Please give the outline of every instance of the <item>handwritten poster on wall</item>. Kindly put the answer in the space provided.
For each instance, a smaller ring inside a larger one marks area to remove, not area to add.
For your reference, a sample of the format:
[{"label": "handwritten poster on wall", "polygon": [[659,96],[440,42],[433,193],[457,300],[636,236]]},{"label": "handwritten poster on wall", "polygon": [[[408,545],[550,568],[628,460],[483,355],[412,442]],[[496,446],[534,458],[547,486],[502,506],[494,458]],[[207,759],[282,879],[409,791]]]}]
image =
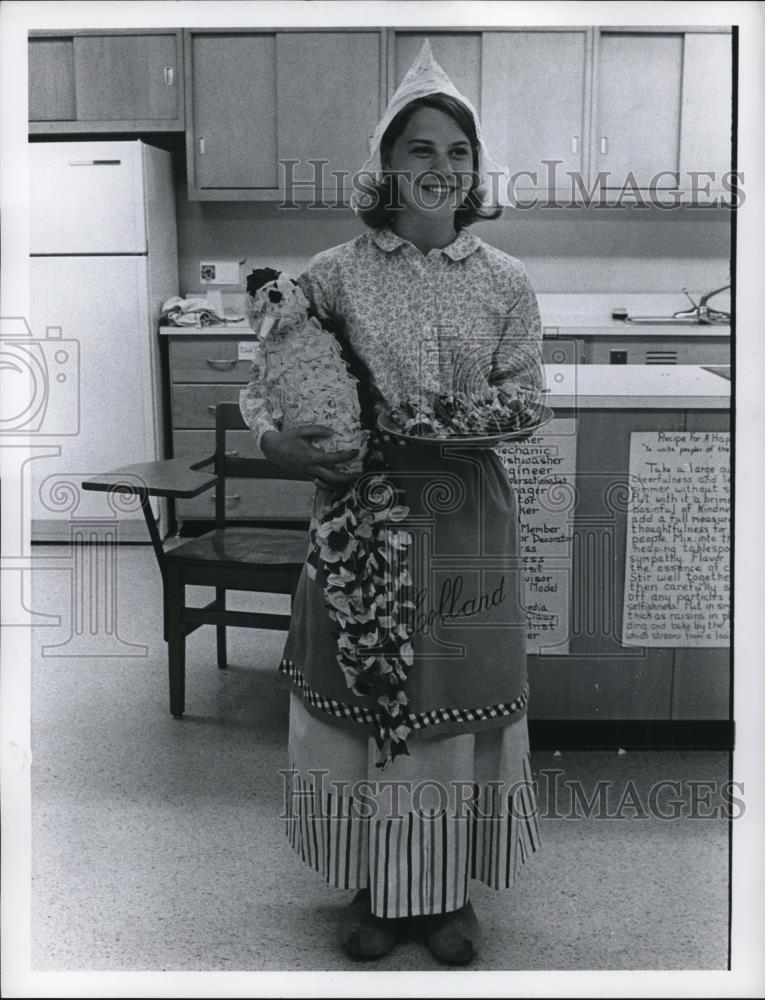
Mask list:
[{"label": "handwritten poster on wall", "polygon": [[571,420],[559,423],[553,420],[543,431],[524,441],[496,448],[518,496],[525,578],[525,601],[529,625],[528,635],[528,653],[566,654],[569,650],[569,587],[571,578],[576,459],[576,436],[570,432]]},{"label": "handwritten poster on wall", "polygon": [[729,644],[730,444],[728,432],[632,432],[630,444],[630,473],[633,489],[627,515],[627,530],[622,645],[697,647],[723,647]]}]

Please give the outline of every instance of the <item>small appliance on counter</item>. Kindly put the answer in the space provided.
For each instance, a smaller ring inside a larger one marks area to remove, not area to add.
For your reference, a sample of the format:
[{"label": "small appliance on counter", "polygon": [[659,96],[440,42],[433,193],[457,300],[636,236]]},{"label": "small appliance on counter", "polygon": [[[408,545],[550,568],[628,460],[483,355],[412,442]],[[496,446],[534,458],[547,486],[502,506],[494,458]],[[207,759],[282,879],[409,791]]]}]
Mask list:
[{"label": "small appliance on counter", "polygon": [[709,299],[729,289],[731,284],[727,284],[702,296],[697,304],[685,288],[681,289],[691,303],[691,309],[677,311],[671,316],[629,316],[626,309],[614,309],[611,314],[612,319],[636,325],[729,325],[731,320],[730,312],[713,308],[708,305]]}]

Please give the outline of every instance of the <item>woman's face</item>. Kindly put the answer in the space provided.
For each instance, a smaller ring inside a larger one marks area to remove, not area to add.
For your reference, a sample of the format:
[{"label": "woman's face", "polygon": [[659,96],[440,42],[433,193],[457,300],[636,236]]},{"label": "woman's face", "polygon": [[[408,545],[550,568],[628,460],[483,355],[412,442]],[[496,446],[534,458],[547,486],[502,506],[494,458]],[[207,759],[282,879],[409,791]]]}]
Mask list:
[{"label": "woman's face", "polygon": [[469,140],[451,116],[439,109],[424,107],[415,111],[409,119],[404,131],[392,146],[385,166],[387,170],[398,174],[398,188],[400,201],[406,209],[431,218],[452,216],[468,194],[473,178],[473,154]]}]

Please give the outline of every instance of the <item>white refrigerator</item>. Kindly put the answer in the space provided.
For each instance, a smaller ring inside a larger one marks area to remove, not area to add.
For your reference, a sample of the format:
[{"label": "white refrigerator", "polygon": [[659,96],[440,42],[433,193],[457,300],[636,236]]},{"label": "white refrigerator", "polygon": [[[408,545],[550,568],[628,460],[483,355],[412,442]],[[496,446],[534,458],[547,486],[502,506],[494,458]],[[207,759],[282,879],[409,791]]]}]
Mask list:
[{"label": "white refrigerator", "polygon": [[[32,540],[69,540],[75,522],[102,519],[117,520],[120,541],[146,541],[148,536],[140,509],[102,494],[82,491],[78,484],[88,476],[125,465],[163,458],[163,440],[158,323],[162,301],[178,294],[178,262],[172,162],[170,153],[140,141],[37,142],[30,145],[31,261],[30,323],[33,337],[45,350],[51,419],[34,433],[38,452],[32,459]],[[165,535],[164,504],[153,507],[162,518],[160,529]]]}]

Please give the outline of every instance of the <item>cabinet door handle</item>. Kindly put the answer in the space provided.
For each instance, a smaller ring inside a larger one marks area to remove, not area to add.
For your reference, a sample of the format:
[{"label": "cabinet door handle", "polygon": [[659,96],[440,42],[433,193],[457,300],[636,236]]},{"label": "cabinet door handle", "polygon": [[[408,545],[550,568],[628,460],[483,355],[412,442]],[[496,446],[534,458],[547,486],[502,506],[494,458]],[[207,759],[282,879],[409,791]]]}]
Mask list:
[{"label": "cabinet door handle", "polygon": [[164,66],[163,71],[164,81],[167,86],[172,86],[174,77],[174,71],[172,66]]},{"label": "cabinet door handle", "polygon": [[207,358],[206,362],[209,366],[217,370],[231,370],[237,363],[237,359],[213,359]]},{"label": "cabinet door handle", "polygon": [[600,139],[600,151],[601,155],[607,155],[608,149],[608,137],[604,135]]},{"label": "cabinet door handle", "polygon": [[[240,502],[241,498],[240,494],[225,495],[225,503],[233,505]],[[214,503],[216,497],[212,496],[208,498],[210,502]]]},{"label": "cabinet door handle", "polygon": [[573,136],[571,143],[571,152],[575,154],[579,152],[579,136]]},{"label": "cabinet door handle", "polygon": [[225,454],[226,457],[232,457],[230,458],[236,457],[240,454],[238,450],[232,450],[230,451],[226,451]]},{"label": "cabinet door handle", "polygon": [[199,151],[200,155],[204,155],[205,153],[205,141],[204,137],[199,137]]},{"label": "cabinet door handle", "polygon": [[[214,403],[212,404],[208,404],[207,406],[207,410],[212,413],[215,413],[218,403]],[[208,363],[213,363],[209,361],[208,361]]]}]

